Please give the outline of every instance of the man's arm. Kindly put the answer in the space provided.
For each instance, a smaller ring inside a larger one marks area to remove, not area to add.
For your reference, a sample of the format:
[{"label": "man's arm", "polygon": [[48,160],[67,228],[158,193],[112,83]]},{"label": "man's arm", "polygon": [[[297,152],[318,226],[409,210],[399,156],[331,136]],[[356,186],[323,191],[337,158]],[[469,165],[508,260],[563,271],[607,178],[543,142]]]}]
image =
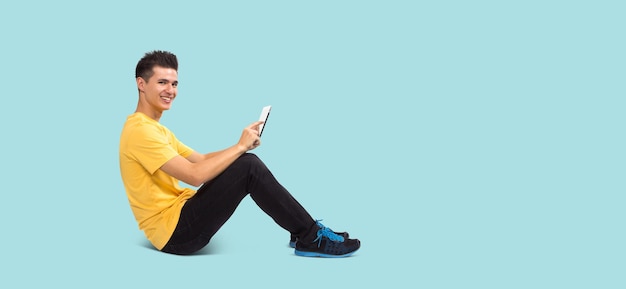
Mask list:
[{"label": "man's arm", "polygon": [[185,158],[189,161],[193,163],[197,163],[209,158],[210,158],[213,156],[225,151],[226,150],[222,150],[222,151],[208,153],[206,154],[201,154],[195,151],[192,152],[192,154]]},{"label": "man's arm", "polygon": [[238,143],[226,149],[216,152],[203,155],[194,151],[188,158],[177,156],[166,162],[160,169],[171,176],[177,179],[193,186],[198,186],[212,179],[221,173],[229,166],[240,156],[246,152],[260,146],[260,139],[258,135],[258,126],[263,122],[255,122],[244,129]]}]

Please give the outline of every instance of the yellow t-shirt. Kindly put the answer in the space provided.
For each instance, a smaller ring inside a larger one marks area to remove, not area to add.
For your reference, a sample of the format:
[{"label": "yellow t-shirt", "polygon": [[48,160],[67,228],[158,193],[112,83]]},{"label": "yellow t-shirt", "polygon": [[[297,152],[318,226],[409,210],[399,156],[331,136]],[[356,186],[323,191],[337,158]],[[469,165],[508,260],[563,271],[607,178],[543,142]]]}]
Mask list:
[{"label": "yellow t-shirt", "polygon": [[176,226],[184,203],[195,194],[195,190],[188,188],[180,188],[178,180],[160,170],[161,166],[171,159],[178,155],[188,157],[194,151],[177,139],[169,129],[142,113],[137,112],[128,117],[121,133],[119,152],[120,169],[122,178],[131,208],[139,227],[154,246],[160,250],[166,245]]}]

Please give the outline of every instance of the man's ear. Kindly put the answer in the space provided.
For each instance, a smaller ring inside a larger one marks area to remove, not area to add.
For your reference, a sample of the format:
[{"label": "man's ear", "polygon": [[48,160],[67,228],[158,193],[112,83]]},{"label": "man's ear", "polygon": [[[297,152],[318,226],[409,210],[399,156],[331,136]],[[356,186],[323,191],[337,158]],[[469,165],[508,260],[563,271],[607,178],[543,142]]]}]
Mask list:
[{"label": "man's ear", "polygon": [[141,77],[137,77],[136,80],[138,90],[142,92],[145,90],[145,80]]}]

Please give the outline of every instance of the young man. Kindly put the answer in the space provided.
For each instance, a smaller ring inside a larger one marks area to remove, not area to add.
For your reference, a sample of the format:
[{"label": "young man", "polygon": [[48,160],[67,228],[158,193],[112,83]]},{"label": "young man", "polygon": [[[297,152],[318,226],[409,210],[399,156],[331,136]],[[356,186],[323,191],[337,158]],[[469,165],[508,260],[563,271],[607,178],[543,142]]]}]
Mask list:
[{"label": "young man", "polygon": [[[138,224],[155,248],[163,252],[182,255],[194,253],[207,245],[211,238],[230,217],[244,197],[249,194],[256,204],[280,226],[291,233],[290,246],[295,247],[295,254],[300,256],[341,257],[349,256],[359,249],[361,243],[356,239],[349,239],[347,232],[336,233],[312,218],[285,188],[281,186],[261,160],[256,155],[247,152],[261,145],[258,127],[263,122],[255,122],[244,128],[238,143],[223,150],[206,154],[201,154],[184,145],[169,129],[159,123],[163,112],[170,109],[177,95],[178,80],[177,75],[178,63],[175,54],[163,51],[154,51],[145,54],[136,67],[136,80],[139,96],[136,112],[128,117],[121,133],[119,152],[121,175],[132,211]],[[201,186],[198,190],[179,187],[179,180],[194,186]]]}]

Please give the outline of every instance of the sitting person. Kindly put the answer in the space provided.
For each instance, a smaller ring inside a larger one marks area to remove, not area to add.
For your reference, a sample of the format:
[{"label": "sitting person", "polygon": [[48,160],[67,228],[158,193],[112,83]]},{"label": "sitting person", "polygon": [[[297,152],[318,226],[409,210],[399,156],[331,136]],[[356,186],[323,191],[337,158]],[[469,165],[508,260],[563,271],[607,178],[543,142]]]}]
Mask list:
[{"label": "sitting person", "polygon": [[[136,67],[136,80],[139,96],[136,111],[127,118],[120,137],[119,156],[121,175],[131,209],[140,228],[155,248],[163,252],[182,255],[191,254],[203,248],[230,217],[245,196],[249,194],[256,204],[280,226],[291,233],[290,245],[295,249],[295,255],[318,257],[345,257],[351,255],[360,248],[360,240],[350,239],[348,232],[337,233],[313,219],[301,204],[279,183],[261,160],[255,155],[247,152],[261,146],[258,127],[264,122],[258,121],[245,127],[237,143],[225,149],[201,155],[178,140],[174,134],[159,122],[164,111],[170,109],[177,95],[178,76],[178,60],[173,53],[162,51],[154,51],[145,54]],[[199,188],[195,189],[179,187],[179,180]]]}]

